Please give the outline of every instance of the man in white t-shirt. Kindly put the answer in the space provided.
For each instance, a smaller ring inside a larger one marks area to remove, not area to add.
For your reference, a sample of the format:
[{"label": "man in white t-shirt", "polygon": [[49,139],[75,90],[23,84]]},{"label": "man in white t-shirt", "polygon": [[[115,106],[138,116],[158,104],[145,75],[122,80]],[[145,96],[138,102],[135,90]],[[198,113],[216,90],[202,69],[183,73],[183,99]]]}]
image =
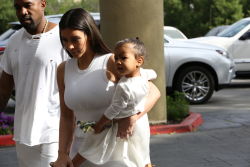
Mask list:
[{"label": "man in white t-shirt", "polygon": [[49,167],[49,163],[55,161],[57,157],[58,148],[60,107],[59,106],[59,97],[56,79],[56,74],[57,66],[69,57],[63,50],[59,36],[59,29],[57,25],[47,20],[44,15],[44,11],[46,6],[46,0],[13,0],[17,17],[23,27],[11,37],[0,62],[0,66],[3,71],[0,81],[0,110],[2,110],[6,105],[12,91],[15,87],[16,97],[16,103],[14,123],[14,139],[16,142],[17,155],[20,167]]}]

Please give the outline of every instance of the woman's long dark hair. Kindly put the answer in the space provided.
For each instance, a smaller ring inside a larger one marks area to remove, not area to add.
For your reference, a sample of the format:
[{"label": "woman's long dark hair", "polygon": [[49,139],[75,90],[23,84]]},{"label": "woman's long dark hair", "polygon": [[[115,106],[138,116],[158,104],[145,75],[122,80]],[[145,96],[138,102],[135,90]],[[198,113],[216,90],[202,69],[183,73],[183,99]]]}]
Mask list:
[{"label": "woman's long dark hair", "polygon": [[[111,52],[111,51],[104,42],[99,31],[98,27],[97,27],[93,18],[88,12],[81,8],[74,8],[76,9],[71,9],[64,14],[61,19],[59,23],[59,25],[60,31],[67,28],[79,30],[83,31],[90,39],[90,46],[95,53],[100,54],[106,54]],[[70,54],[69,55],[72,57]]]}]

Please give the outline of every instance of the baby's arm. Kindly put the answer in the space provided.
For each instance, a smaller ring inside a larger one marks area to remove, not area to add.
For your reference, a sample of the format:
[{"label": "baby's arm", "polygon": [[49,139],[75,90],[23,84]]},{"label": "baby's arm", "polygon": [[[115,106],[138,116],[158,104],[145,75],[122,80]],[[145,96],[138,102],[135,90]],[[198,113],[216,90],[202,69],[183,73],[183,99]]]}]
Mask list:
[{"label": "baby's arm", "polygon": [[95,133],[99,133],[102,132],[102,131],[107,124],[111,122],[112,121],[105,116],[106,115],[102,115],[101,119],[95,124],[93,128],[95,131]]},{"label": "baby's arm", "polygon": [[95,133],[99,133],[104,129],[107,124],[111,122],[115,117],[116,119],[118,115],[123,112],[127,113],[128,111],[127,105],[128,105],[129,98],[130,94],[126,87],[123,86],[118,83],[116,87],[115,93],[114,93],[112,101],[110,106],[106,109],[104,113],[100,119],[93,128],[94,128],[95,132]]}]

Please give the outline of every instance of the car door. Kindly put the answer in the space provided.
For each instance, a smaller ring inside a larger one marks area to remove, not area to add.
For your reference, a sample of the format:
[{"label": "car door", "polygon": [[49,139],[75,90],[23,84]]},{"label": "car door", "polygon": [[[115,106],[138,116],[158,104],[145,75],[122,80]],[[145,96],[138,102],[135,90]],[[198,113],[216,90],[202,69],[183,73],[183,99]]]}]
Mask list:
[{"label": "car door", "polygon": [[239,39],[235,40],[235,42],[233,44],[231,49],[235,59],[236,69],[236,71],[249,71],[250,73],[250,30],[247,31],[247,32],[242,35]]}]

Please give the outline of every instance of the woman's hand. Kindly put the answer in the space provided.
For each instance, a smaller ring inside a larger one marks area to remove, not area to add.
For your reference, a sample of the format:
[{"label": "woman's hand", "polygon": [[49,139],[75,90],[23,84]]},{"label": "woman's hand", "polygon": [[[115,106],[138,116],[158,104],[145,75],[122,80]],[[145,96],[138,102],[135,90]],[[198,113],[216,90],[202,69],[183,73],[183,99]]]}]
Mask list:
[{"label": "woman's hand", "polygon": [[123,118],[118,120],[118,128],[117,137],[124,138],[122,139],[126,139],[130,136],[132,136],[135,124],[138,118],[138,115],[136,114],[134,115],[129,117]]},{"label": "woman's hand", "polygon": [[151,82],[149,82],[149,85],[150,89],[149,94],[147,97],[144,111],[142,112],[137,113],[137,114],[130,117],[125,118],[121,119],[118,120],[118,128],[117,137],[123,138],[127,138],[133,134],[133,130],[134,128],[135,122],[139,119],[145,114],[153,108],[153,107],[160,97],[160,92],[156,86]]},{"label": "woman's hand", "polygon": [[55,162],[51,162],[50,165],[52,167],[74,167],[72,161],[69,156],[69,155],[63,153],[59,153],[58,158]]}]

